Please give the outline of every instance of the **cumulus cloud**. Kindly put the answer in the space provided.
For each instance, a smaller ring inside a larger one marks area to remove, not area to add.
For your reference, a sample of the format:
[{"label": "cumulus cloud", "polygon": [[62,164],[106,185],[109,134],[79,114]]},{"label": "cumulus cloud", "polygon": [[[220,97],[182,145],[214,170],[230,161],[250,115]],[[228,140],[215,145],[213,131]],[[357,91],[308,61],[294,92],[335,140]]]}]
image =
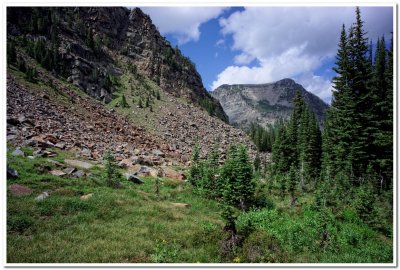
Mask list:
[{"label": "cumulus cloud", "polygon": [[218,17],[222,13],[225,8],[219,7],[143,7],[142,10],[151,17],[153,22],[158,28],[162,35],[171,34],[175,36],[179,45],[181,45],[190,41],[198,41],[201,34],[199,29],[202,24],[210,20]]},{"label": "cumulus cloud", "polygon": [[333,87],[331,81],[321,76],[314,75],[312,72],[303,73],[300,77],[296,78],[296,81],[301,84],[304,88],[316,95],[318,96],[327,103],[329,104],[331,102],[331,98]]},{"label": "cumulus cloud", "polygon": [[303,70],[310,70],[316,68],[319,64],[319,59],[311,55],[304,54],[304,50],[307,44],[303,44],[297,47],[292,47],[278,55],[267,58],[263,58],[259,59],[260,63],[259,65],[254,67],[242,66],[229,66],[217,76],[217,80],[212,83],[212,90],[223,84],[261,83],[266,83],[285,78],[289,78],[300,75]]},{"label": "cumulus cloud", "polygon": [[[212,84],[213,89],[224,83],[264,83],[279,80],[287,77],[298,78],[305,88],[327,101],[330,99],[330,83],[328,79],[315,75],[315,71],[326,61],[333,61],[336,51],[342,23],[349,27],[355,20],[355,7],[249,7],[244,10],[233,13],[227,18],[220,18],[221,33],[224,37],[231,35],[233,40],[232,49],[238,52],[234,59],[235,66],[229,66],[220,73]],[[361,12],[369,38],[375,39],[380,35],[384,34],[389,35],[393,25],[392,8],[362,7]],[[260,65],[253,67],[244,66],[256,59]]]}]

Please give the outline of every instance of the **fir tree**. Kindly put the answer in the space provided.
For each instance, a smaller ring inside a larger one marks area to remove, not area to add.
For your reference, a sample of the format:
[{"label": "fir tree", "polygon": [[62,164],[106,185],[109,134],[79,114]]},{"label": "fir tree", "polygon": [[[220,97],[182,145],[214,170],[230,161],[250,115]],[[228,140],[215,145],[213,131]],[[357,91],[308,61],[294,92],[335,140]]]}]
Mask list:
[{"label": "fir tree", "polygon": [[261,161],[259,153],[257,152],[256,156],[254,160],[254,170],[255,172],[259,172],[261,168]]},{"label": "fir tree", "polygon": [[295,196],[296,186],[298,182],[297,179],[296,174],[296,170],[293,164],[290,168],[289,172],[288,183],[288,191],[292,199],[292,203],[295,199]]},{"label": "fir tree", "polygon": [[121,105],[124,109],[125,108],[129,107],[128,103],[127,103],[125,95],[122,95],[121,100]]},{"label": "fir tree", "polygon": [[8,42],[7,45],[7,65],[10,66],[10,65],[15,63],[17,59],[17,55],[15,45],[13,42]]},{"label": "fir tree", "polygon": [[189,182],[194,186],[198,186],[201,180],[202,172],[201,173],[200,162],[200,146],[197,144],[196,144],[193,150],[192,154],[191,167],[189,173]]}]

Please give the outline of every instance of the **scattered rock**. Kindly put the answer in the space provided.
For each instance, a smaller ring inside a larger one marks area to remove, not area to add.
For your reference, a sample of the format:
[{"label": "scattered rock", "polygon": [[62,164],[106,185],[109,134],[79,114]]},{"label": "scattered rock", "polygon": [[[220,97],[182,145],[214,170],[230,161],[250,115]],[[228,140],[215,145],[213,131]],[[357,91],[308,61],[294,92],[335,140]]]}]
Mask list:
[{"label": "scattered rock", "polygon": [[65,166],[63,164],[55,160],[49,159],[47,159],[47,163],[48,162],[60,167]]},{"label": "scattered rock", "polygon": [[83,148],[81,151],[81,155],[87,157],[91,157],[91,150],[87,148]]},{"label": "scattered rock", "polygon": [[78,167],[84,169],[91,169],[93,166],[93,164],[86,162],[78,160],[75,160],[65,159],[64,162],[69,165],[74,167]]},{"label": "scattered rock", "polygon": [[82,195],[80,198],[80,199],[85,201],[88,200],[93,197],[93,193],[88,193],[90,194]]},{"label": "scattered rock", "polygon": [[132,166],[132,160],[128,158],[129,159],[124,159],[118,163],[118,166],[121,168],[127,168],[131,166]]},{"label": "scattered rock", "polygon": [[63,142],[59,142],[55,144],[55,147],[61,149],[65,149],[65,143]]},{"label": "scattered rock", "polygon": [[19,176],[18,172],[15,170],[7,166],[7,177],[12,178],[18,178]]},{"label": "scattered rock", "polygon": [[191,207],[191,204],[185,203],[171,203],[172,205],[178,207],[183,208],[187,208]]},{"label": "scattered rock", "polygon": [[34,124],[31,120],[27,119],[24,115],[20,115],[18,118],[18,120],[20,123],[21,124],[25,126],[29,126],[33,127],[34,125]]},{"label": "scattered rock", "polygon": [[43,151],[42,154],[43,157],[53,157],[57,156],[57,153],[52,151]]},{"label": "scattered rock", "polygon": [[165,153],[164,153],[161,151],[157,149],[153,149],[155,150],[152,150],[152,154],[156,156],[163,157],[164,158],[165,157]]},{"label": "scattered rock", "polygon": [[52,167],[47,164],[40,164],[37,168],[37,170],[41,173],[46,173],[52,170]]},{"label": "scattered rock", "polygon": [[18,119],[16,118],[7,116],[7,124],[9,124],[15,126],[16,126],[20,123]]},{"label": "scattered rock", "polygon": [[60,170],[54,170],[50,171],[50,174],[54,176],[62,176],[66,175],[66,173]]},{"label": "scattered rock", "polygon": [[26,196],[31,194],[32,192],[33,191],[29,188],[23,185],[15,184],[13,184],[9,186],[9,191],[10,191],[12,195],[17,196]]},{"label": "scattered rock", "polygon": [[29,147],[30,146],[39,147],[43,148],[54,147],[54,144],[46,139],[47,139],[46,135],[38,135],[40,136],[35,136],[31,138],[28,142]]},{"label": "scattered rock", "polygon": [[66,174],[70,175],[76,171],[76,168],[70,167],[68,167],[63,170]]},{"label": "scattered rock", "polygon": [[179,172],[176,171],[168,167],[163,167],[164,176],[168,178],[169,178],[182,181],[186,179],[185,175],[183,173]]},{"label": "scattered rock", "polygon": [[135,165],[134,165],[129,168],[128,173],[135,174],[133,175],[138,175],[143,177],[150,176],[156,177],[158,174],[158,169],[152,168],[147,166],[137,165],[139,164]]},{"label": "scattered rock", "polygon": [[13,156],[25,156],[24,152],[19,148],[21,147],[17,147],[12,153]]},{"label": "scattered rock", "polygon": [[73,171],[72,175],[78,178],[81,178],[85,176],[85,173],[83,171],[79,170],[78,170],[74,172]]},{"label": "scattered rock", "polygon": [[49,196],[48,192],[44,192],[42,193],[35,198],[35,201],[42,201],[46,199],[48,196],[49,198]]},{"label": "scattered rock", "polygon": [[142,184],[145,182],[142,180],[134,174],[127,173],[126,175],[125,173],[125,175],[127,179],[128,180],[134,183],[138,184]]},{"label": "scattered rock", "polygon": [[37,149],[39,150],[36,150],[33,152],[33,156],[36,157],[42,157],[43,156],[43,152],[42,149]]}]

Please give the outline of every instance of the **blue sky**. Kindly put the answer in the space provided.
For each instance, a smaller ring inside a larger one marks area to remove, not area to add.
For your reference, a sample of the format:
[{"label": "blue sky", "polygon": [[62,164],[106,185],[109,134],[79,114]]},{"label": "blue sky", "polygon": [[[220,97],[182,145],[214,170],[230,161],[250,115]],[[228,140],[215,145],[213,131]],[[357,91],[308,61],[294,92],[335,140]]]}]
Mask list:
[{"label": "blue sky", "polygon": [[[188,56],[196,65],[197,69],[202,77],[204,86],[210,91],[222,84],[251,83],[265,83],[272,82],[285,78],[293,78],[307,89],[322,98],[325,102],[330,103],[332,90],[331,79],[334,75],[332,69],[334,65],[337,45],[342,24],[348,29],[355,20],[355,7],[142,7],[145,13],[149,14],[153,22],[159,30],[174,46],[178,45],[184,55]],[[361,15],[364,22],[364,29],[368,32],[367,36],[375,43],[378,37],[385,35],[386,41],[390,40],[393,24],[392,7],[361,7]]]}]

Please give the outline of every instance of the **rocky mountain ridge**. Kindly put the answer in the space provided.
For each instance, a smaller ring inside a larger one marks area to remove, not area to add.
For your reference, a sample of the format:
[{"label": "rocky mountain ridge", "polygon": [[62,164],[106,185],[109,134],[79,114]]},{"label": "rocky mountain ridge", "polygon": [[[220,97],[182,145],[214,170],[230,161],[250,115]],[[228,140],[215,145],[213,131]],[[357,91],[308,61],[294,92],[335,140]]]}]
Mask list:
[{"label": "rocky mountain ridge", "polygon": [[272,124],[281,119],[288,119],[293,108],[292,101],[296,91],[300,91],[305,101],[315,113],[318,120],[322,125],[324,111],[329,107],[318,97],[304,89],[302,86],[291,79],[284,79],[276,82],[263,84],[245,84],[229,85],[225,84],[220,86],[211,93],[212,96],[219,100],[224,110],[229,118],[229,122],[235,126],[246,127],[253,122],[260,124],[265,127],[270,124]]},{"label": "rocky mountain ridge", "polygon": [[[78,157],[100,162],[107,149],[112,149],[116,158],[121,165],[133,166],[137,164],[155,166],[189,165],[193,146],[198,143],[202,149],[201,157],[205,157],[214,144],[219,147],[223,159],[226,154],[229,144],[242,142],[247,145],[251,156],[255,156],[255,147],[246,134],[222,121],[226,116],[218,102],[208,94],[201,84],[201,79],[193,65],[176,50],[171,48],[175,55],[160,59],[159,71],[152,72],[152,51],[146,48],[152,44],[159,50],[149,39],[168,44],[159,34],[149,18],[138,9],[131,11],[122,8],[54,8],[50,13],[47,9],[17,8],[10,11],[14,18],[8,18],[8,45],[12,45],[16,55],[14,61],[8,61],[7,78],[7,142],[17,146],[30,145],[41,149],[56,147],[75,152]],[[85,25],[82,18],[91,22],[92,28],[86,38],[93,37],[93,41],[85,41],[75,29],[75,24]],[[119,24],[120,19],[127,16],[137,26],[129,32],[130,25]],[[48,66],[41,56],[47,59],[47,53],[51,51],[56,60]],[[28,15],[35,12],[40,15],[47,14],[42,21],[32,20],[39,15]],[[129,34],[130,42],[125,41],[127,33],[142,31],[146,35]],[[50,18],[60,16],[61,11],[66,14],[65,20]],[[70,23],[67,16],[75,16],[76,20]],[[40,45],[47,49],[42,56]],[[33,70],[35,74],[28,78],[28,72]],[[61,25],[57,34],[54,25]],[[48,27],[39,26],[45,22],[49,23]],[[95,45],[100,39],[103,44]],[[108,38],[99,38],[105,34]],[[18,21],[25,13],[25,18]]]},{"label": "rocky mountain ridge", "polygon": [[201,106],[222,120],[227,121],[227,117],[219,103],[209,95],[202,83],[201,78],[190,59],[182,55],[178,48],[173,48],[167,40],[161,36],[149,17],[138,8],[131,10],[121,7],[70,7],[46,8],[8,7],[7,12],[7,31],[8,39],[12,41],[30,43],[34,48],[41,41],[45,49],[53,52],[53,57],[57,59],[51,68],[54,73],[65,78],[91,96],[107,103],[113,99],[113,94],[116,90],[115,81],[124,73],[122,64],[128,64],[134,67],[139,73],[149,77],[154,81],[164,90],[177,97],[183,97]]}]

